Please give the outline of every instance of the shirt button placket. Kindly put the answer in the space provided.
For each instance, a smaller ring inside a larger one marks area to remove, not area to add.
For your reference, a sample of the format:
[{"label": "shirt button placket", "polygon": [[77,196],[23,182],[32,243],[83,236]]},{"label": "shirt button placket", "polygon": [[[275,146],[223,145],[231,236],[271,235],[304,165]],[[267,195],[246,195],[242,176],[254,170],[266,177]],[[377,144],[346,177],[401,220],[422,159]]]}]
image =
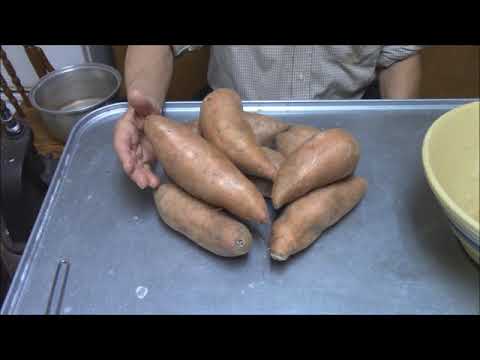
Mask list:
[{"label": "shirt button placket", "polygon": [[296,55],[297,50],[297,46],[293,46],[292,49],[292,57],[291,61],[292,61],[291,67],[292,71],[290,75],[290,94],[289,99],[294,99],[295,90],[295,86],[297,69],[296,59],[297,53]]},{"label": "shirt button placket", "polygon": [[301,46],[295,46],[294,49],[293,67],[292,82],[292,90],[291,99],[300,99],[304,98],[303,93],[303,87],[304,73],[303,75],[304,67],[303,63],[304,61],[304,57],[303,50]]},{"label": "shirt button placket", "polygon": [[310,86],[311,50],[311,46],[298,46],[296,54],[296,63],[297,67],[296,82],[297,82],[296,87],[296,98],[304,100],[310,98]]}]

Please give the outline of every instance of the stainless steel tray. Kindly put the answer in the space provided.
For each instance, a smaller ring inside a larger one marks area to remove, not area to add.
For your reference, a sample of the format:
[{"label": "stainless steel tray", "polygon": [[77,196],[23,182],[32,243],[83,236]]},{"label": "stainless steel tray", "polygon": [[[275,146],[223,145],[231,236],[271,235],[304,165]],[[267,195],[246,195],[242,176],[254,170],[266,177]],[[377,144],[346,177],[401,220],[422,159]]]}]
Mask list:
[{"label": "stainless steel tray", "polygon": [[[362,156],[357,172],[369,180],[369,191],[360,205],[337,225],[325,233],[312,247],[285,263],[273,263],[267,255],[268,225],[254,228],[255,241],[249,256],[237,259],[226,259],[212,255],[166,227],[157,216],[150,191],[140,191],[124,175],[112,147],[112,132],[115,121],[126,111],[126,103],[112,104],[89,114],[75,128],[70,137],[24,254],[2,309],[1,314],[41,314],[45,313],[78,314],[321,314],[479,314],[479,270],[465,254],[451,232],[446,219],[428,187],[422,169],[420,151],[424,134],[432,122],[444,112],[472,100],[375,101],[245,102],[245,111],[262,111],[285,120],[324,128],[343,127],[355,134],[362,146]],[[197,118],[199,102],[183,102],[166,104],[166,115],[181,122]]]}]

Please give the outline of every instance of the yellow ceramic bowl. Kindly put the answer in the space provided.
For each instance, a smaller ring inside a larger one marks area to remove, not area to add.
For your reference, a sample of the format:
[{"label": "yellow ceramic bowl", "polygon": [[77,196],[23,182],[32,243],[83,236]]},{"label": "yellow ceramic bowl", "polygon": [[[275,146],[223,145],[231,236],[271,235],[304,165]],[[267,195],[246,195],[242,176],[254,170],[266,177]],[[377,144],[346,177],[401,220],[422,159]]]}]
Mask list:
[{"label": "yellow ceramic bowl", "polygon": [[467,252],[476,262],[480,264],[479,207],[480,149],[479,142],[480,102],[473,102],[456,108],[444,114],[435,121],[428,131],[424,139],[422,151],[423,164],[427,180],[434,194],[444,210],[451,223],[453,231]]}]

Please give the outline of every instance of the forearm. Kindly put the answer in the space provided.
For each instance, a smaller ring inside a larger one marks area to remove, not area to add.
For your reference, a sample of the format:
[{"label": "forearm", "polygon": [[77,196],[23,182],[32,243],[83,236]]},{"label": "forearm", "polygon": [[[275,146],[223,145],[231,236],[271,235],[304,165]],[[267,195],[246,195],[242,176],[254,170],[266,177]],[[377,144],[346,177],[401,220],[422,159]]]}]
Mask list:
[{"label": "forearm", "polygon": [[382,98],[391,99],[405,99],[418,98],[420,90],[421,70],[421,57],[418,53],[394,64],[387,68],[380,70],[379,75],[379,79],[380,93]]},{"label": "forearm", "polygon": [[157,46],[128,46],[125,61],[125,76],[127,95],[134,90],[138,90],[144,95],[153,99],[160,105],[164,102],[170,83],[173,71],[173,55],[168,45]]}]

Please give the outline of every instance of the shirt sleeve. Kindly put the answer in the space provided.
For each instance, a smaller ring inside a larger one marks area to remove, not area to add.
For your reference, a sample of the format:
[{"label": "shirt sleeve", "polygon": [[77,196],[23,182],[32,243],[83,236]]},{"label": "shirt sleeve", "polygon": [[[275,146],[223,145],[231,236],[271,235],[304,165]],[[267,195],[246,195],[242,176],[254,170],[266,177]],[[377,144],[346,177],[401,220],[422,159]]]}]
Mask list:
[{"label": "shirt sleeve", "polygon": [[171,45],[171,47],[175,57],[179,56],[187,52],[191,52],[201,48],[205,45]]},{"label": "shirt sleeve", "polygon": [[423,46],[413,45],[406,45],[404,46],[384,46],[380,54],[378,61],[378,65],[382,67],[388,67],[411,56],[416,54],[417,52],[423,48]]}]

